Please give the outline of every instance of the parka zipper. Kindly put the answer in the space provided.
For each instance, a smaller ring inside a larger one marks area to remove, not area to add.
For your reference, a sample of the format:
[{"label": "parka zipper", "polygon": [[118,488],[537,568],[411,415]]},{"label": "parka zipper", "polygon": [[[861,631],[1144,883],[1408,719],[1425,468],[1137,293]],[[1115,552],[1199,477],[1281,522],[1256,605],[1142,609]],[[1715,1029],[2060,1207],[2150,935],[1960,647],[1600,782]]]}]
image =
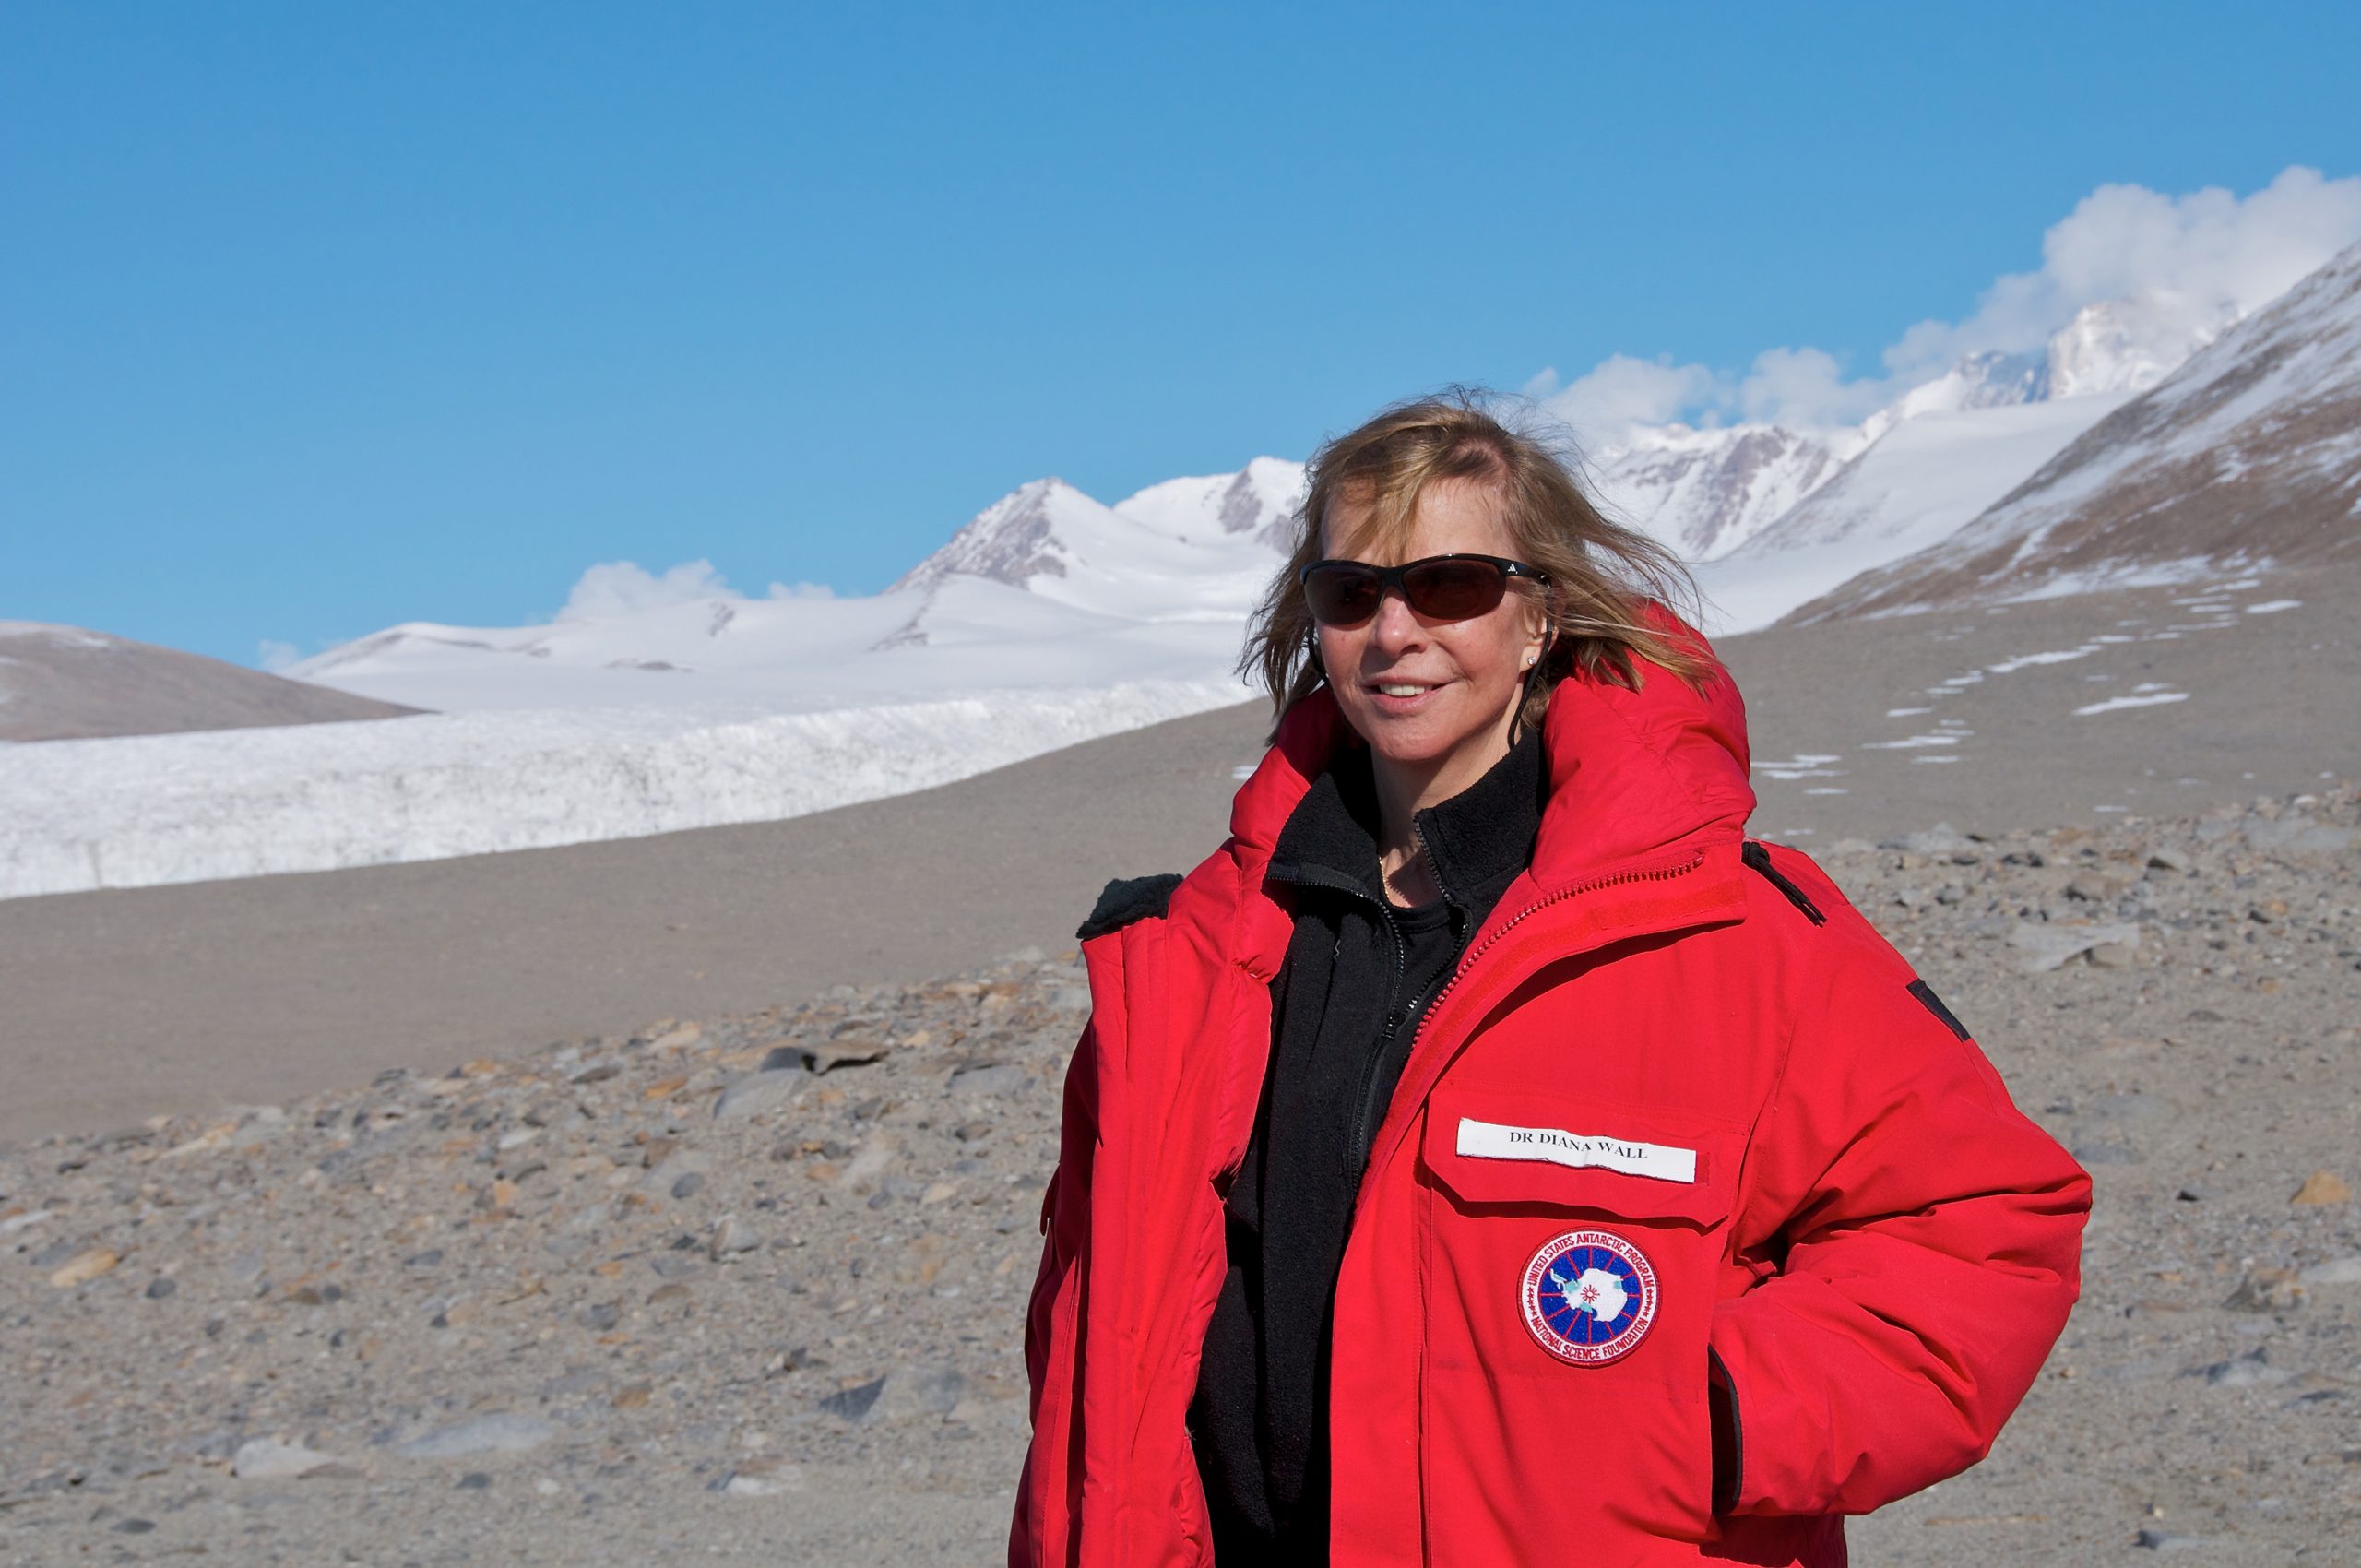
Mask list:
[{"label": "parka zipper", "polygon": [[[1699,848],[1679,863],[1633,868],[1562,886],[1516,912],[1491,932],[1481,944],[1462,953],[1449,978],[1430,1001],[1414,1031],[1405,1061],[1406,1071],[1429,1022],[1437,1015],[1456,985],[1474,968],[1478,958],[1518,924],[1543,909],[1574,897],[1629,883],[1671,879],[1693,871],[1704,861],[1704,850]],[[1370,1155],[1364,1153],[1360,1158],[1365,1169]]]},{"label": "parka zipper", "polygon": [[[1393,1004],[1406,970],[1406,943],[1394,918],[1390,900],[1380,900],[1394,942],[1396,970],[1394,989],[1390,991],[1386,1024],[1377,1046],[1364,1060],[1347,1151],[1350,1158],[1349,1184],[1356,1189],[1368,1163],[1368,1146],[1382,1108],[1375,1105],[1381,1068],[1387,1058],[1401,1020],[1417,1009],[1419,998],[1414,996],[1397,1009]],[[1458,908],[1448,887],[1442,885],[1440,863],[1427,854],[1446,907]],[[1413,837],[1421,853],[1427,853],[1426,840],[1416,813],[1411,824]],[[1461,946],[1455,944],[1451,964],[1456,967]],[[1464,944],[1471,931],[1461,933],[1459,944]]]}]

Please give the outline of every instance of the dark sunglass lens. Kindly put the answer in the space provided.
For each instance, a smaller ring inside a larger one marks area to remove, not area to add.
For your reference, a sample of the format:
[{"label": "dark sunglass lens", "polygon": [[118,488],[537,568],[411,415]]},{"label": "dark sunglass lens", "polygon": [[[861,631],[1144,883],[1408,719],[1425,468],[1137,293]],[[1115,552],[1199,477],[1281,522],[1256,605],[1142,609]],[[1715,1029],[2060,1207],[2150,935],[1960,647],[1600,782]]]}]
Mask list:
[{"label": "dark sunglass lens", "polygon": [[1376,573],[1364,567],[1337,565],[1318,567],[1306,576],[1304,585],[1308,607],[1317,621],[1331,625],[1351,625],[1369,619],[1376,612],[1383,588]]},{"label": "dark sunglass lens", "polygon": [[1481,561],[1437,561],[1415,565],[1405,572],[1406,596],[1414,609],[1426,615],[1444,619],[1465,619],[1487,613],[1498,604],[1505,592],[1506,576],[1498,566]]}]

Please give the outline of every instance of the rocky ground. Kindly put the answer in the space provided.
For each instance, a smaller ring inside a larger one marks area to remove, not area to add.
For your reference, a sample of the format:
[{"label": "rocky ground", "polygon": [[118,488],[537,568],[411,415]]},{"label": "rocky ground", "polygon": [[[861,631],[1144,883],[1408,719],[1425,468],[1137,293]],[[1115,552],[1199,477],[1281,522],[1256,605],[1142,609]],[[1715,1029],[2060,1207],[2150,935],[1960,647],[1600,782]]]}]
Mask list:
[{"label": "rocky ground", "polygon": [[[0,1147],[0,1331],[10,1390],[0,1408],[0,1563],[65,1563],[204,1555],[237,1562],[892,1562],[993,1560],[1026,1432],[1019,1319],[1038,1253],[1037,1206],[1054,1156],[1058,1075],[1088,1004],[1072,952],[1022,955],[952,980],[832,991],[797,1008],[647,1028],[277,1105]],[[2128,1560],[2186,1546],[2225,1564],[2350,1561],[2361,1534],[2361,1218],[2346,1183],[2360,1178],[2361,795],[2326,789],[2203,816],[1973,838],[1940,830],[1815,851],[1978,1036],[2025,1107],[2078,1153],[2098,1182],[2082,1301],[2045,1375],[1986,1465],[1854,1526],[1857,1562],[2022,1563]]]}]

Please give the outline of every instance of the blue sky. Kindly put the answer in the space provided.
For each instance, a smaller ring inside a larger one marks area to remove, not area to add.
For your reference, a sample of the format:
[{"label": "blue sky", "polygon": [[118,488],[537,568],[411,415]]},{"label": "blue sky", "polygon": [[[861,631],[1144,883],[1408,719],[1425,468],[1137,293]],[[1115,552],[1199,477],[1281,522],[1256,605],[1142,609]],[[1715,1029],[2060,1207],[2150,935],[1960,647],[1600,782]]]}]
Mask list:
[{"label": "blue sky", "polygon": [[64,621],[252,663],[266,638],[306,652],[408,618],[504,625],[550,615],[593,562],[706,560],[742,589],[781,580],[873,592],[1009,487],[1053,472],[1109,501],[1157,479],[1306,451],[1387,399],[1456,379],[1516,387],[1549,366],[1569,382],[1617,353],[1741,377],[1766,349],[1809,346],[1860,377],[1916,323],[1967,321],[1997,277],[2042,267],[2042,237],[2102,184],[2251,195],[2298,164],[2341,181],[2361,172],[2348,71],[2361,53],[2361,9],[2349,6],[1494,7],[624,6],[8,6],[0,24],[0,617]]}]

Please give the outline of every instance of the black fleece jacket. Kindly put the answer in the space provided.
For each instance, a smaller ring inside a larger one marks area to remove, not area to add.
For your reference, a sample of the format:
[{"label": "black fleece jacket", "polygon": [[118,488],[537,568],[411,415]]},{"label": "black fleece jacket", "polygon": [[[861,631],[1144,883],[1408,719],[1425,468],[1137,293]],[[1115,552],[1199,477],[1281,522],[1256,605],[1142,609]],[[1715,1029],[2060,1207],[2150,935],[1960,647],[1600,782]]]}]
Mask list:
[{"label": "black fleece jacket", "polygon": [[1332,1299],[1361,1174],[1422,1016],[1472,933],[1531,859],[1548,782],[1539,734],[1528,731],[1499,763],[1460,794],[1413,816],[1444,897],[1434,904],[1405,909],[1386,898],[1378,857],[1379,817],[1366,747],[1345,745],[1290,815],[1275,845],[1268,876],[1291,886],[1294,928],[1286,959],[1274,982],[1274,1040],[1264,1092],[1245,1159],[1226,1198],[1228,1267],[1208,1331],[1190,1422],[1222,1565],[1324,1562],[1328,1508],[1326,1410]]}]

